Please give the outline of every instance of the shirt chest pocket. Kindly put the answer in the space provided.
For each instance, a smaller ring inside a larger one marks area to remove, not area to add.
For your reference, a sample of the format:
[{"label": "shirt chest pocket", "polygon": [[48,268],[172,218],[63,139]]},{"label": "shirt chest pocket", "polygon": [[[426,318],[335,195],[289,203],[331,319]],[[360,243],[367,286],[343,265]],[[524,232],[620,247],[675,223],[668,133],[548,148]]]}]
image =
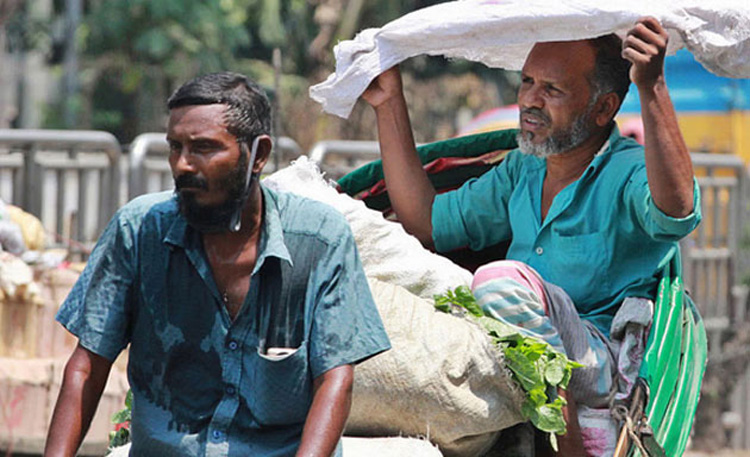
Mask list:
[{"label": "shirt chest pocket", "polygon": [[246,373],[247,378],[254,382],[243,385],[243,397],[246,398],[251,412],[261,425],[280,425],[301,423],[305,421],[310,406],[312,402],[312,383],[308,359],[307,343],[303,342],[297,349],[277,351],[271,348],[268,355],[261,354],[257,351],[251,356],[252,362],[249,367],[251,372]]},{"label": "shirt chest pocket", "polygon": [[549,281],[563,288],[578,306],[594,302],[602,295],[601,291],[609,288],[610,281],[608,277],[606,265],[609,265],[609,251],[606,244],[604,235],[600,232],[596,232],[585,234],[564,234],[557,232],[553,232],[552,243],[554,254],[551,259],[554,275]]}]

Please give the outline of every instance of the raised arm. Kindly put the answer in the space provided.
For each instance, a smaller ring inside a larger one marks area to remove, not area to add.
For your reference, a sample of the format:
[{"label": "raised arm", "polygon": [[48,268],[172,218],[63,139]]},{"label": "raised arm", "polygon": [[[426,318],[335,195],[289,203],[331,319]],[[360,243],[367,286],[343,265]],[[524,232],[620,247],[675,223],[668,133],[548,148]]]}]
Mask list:
[{"label": "raised arm", "polygon": [[58,456],[75,456],[78,449],[88,429],[107,381],[112,362],[78,345],[71,356],[65,368],[63,381],[54,412],[48,435],[44,453],[45,457]]},{"label": "raised arm", "polygon": [[302,440],[296,457],[327,457],[332,455],[343,433],[344,427],[350,411],[354,369],[352,365],[344,365],[331,369],[314,379],[314,393],[312,405],[308,413],[303,431]]},{"label": "raised arm", "polygon": [[664,75],[664,60],[668,38],[668,34],[654,17],[646,17],[640,19],[624,40],[622,56],[633,63],[630,75],[639,92],[645,137],[645,148],[646,168],[649,186],[655,205],[667,215],[678,218],[688,216],[693,210],[693,171],[691,159],[677,122],[677,118],[667,88]]},{"label": "raised arm", "polygon": [[393,67],[376,78],[362,96],[375,109],[384,174],[390,199],[394,210],[406,231],[418,238],[426,246],[432,246],[432,204],[436,193],[424,170],[417,154],[406,103],[403,93],[401,77],[398,67]]}]

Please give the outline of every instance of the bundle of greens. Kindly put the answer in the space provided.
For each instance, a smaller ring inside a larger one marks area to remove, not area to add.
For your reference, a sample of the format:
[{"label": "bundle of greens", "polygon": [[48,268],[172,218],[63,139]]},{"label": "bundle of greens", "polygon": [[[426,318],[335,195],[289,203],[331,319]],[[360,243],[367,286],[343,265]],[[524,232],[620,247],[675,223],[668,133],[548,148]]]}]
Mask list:
[{"label": "bundle of greens", "polygon": [[467,315],[486,330],[496,345],[501,348],[505,356],[505,364],[511,370],[513,377],[526,394],[526,399],[522,407],[522,413],[537,429],[550,433],[550,440],[554,448],[557,448],[555,434],[561,435],[566,433],[566,425],[561,408],[566,404],[565,400],[557,395],[557,388],[566,389],[573,369],[582,365],[568,359],[566,355],[555,350],[548,344],[542,340],[521,334],[517,328],[485,315],[469,288],[465,286],[459,286],[453,291],[449,290],[444,294],[434,296],[436,309],[447,313]]},{"label": "bundle of greens", "polygon": [[115,430],[109,433],[109,445],[110,449],[124,445],[130,442],[130,426],[132,406],[132,390],[128,390],[125,400],[125,408],[113,414],[111,421],[115,426]]}]

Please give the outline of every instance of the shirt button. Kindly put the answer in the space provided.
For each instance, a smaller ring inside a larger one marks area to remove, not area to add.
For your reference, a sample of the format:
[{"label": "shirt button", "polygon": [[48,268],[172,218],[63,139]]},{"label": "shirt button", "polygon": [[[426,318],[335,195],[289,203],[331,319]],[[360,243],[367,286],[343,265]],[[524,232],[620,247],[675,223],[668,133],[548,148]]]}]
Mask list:
[{"label": "shirt button", "polygon": [[236,391],[235,387],[231,385],[230,385],[226,387],[225,391],[229,396],[234,395]]},{"label": "shirt button", "polygon": [[239,345],[235,340],[231,340],[228,344],[229,349],[233,351],[238,349]]},{"label": "shirt button", "polygon": [[535,249],[536,254],[541,255],[542,255],[544,251],[542,247],[540,246]]},{"label": "shirt button", "polygon": [[212,436],[214,440],[220,440],[222,437],[222,432],[218,430],[214,430],[212,433]]}]

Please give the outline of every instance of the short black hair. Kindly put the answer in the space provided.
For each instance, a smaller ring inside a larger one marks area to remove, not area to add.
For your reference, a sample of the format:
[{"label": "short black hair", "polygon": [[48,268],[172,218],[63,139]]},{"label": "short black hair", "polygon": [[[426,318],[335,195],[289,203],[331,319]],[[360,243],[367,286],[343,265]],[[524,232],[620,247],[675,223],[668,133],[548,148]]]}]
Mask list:
[{"label": "short black hair", "polygon": [[592,96],[597,96],[611,92],[615,93],[619,96],[621,104],[627,94],[631,83],[629,74],[631,63],[622,57],[622,41],[615,33],[598,37],[590,40],[595,50],[596,55],[593,73],[589,79],[593,92]]},{"label": "short black hair", "polygon": [[271,135],[272,129],[271,109],[269,101],[265,92],[258,84],[242,74],[231,72],[220,72],[199,76],[187,82],[177,89],[168,99],[167,106],[169,110],[185,106],[198,105],[223,104],[227,106],[224,120],[227,125],[227,130],[236,137],[238,141],[249,142],[254,138],[263,134]]}]

